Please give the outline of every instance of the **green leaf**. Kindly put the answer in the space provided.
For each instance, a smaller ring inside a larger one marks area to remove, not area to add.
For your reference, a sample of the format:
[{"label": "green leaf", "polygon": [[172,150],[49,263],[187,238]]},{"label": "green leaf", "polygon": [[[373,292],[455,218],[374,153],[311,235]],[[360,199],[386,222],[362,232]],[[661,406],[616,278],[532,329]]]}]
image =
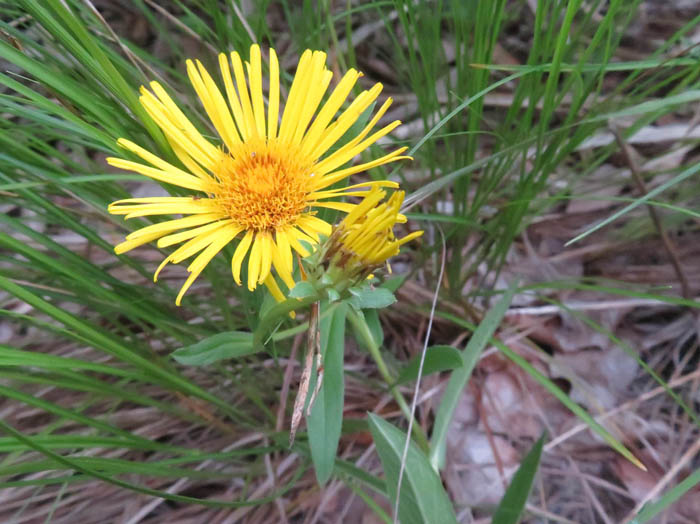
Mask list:
[{"label": "green leaf", "polygon": [[334,288],[329,288],[326,290],[326,294],[330,303],[338,301],[341,297],[339,292]]},{"label": "green leaf", "polygon": [[546,435],[544,433],[533,446],[524,459],[512,479],[510,484],[492,518],[492,524],[516,524],[518,521],[528,499],[539,463]]},{"label": "green leaf", "polygon": [[603,220],[599,222],[565,243],[565,247],[577,242],[594,232],[606,226],[620,217],[648,201],[672,186],[676,185],[700,171],[700,164],[694,164],[676,176],[660,185],[647,193],[643,196],[637,199],[632,203],[619,210]]},{"label": "green leaf", "polygon": [[360,343],[363,348],[371,352],[370,345],[374,347],[381,348],[384,339],[384,335],[377,309],[357,310],[353,308],[350,315],[350,324],[353,330],[356,340]]},{"label": "green leaf", "polygon": [[353,296],[347,301],[356,309],[381,309],[389,306],[396,302],[396,299],[391,291],[385,288],[370,288],[368,285],[360,288],[351,288],[350,292]]},{"label": "green leaf", "polygon": [[407,275],[396,275],[386,279],[380,287],[385,288],[394,293],[401,287],[406,279]]},{"label": "green leaf", "polygon": [[6,291],[53,318],[100,350],[108,353],[134,366],[138,369],[149,373],[173,387],[179,390],[206,400],[212,403],[228,413],[232,412],[231,406],[220,399],[197,386],[190,381],[176,373],[166,369],[158,362],[154,362],[134,352],[132,347],[126,345],[110,334],[105,334],[100,328],[51,304],[23,287],[0,275],[0,288]]},{"label": "green leaf", "polygon": [[357,312],[363,316],[377,347],[381,347],[383,343],[384,337],[383,328],[382,328],[378,310],[374,309],[369,309],[362,312]]},{"label": "green leaf", "polygon": [[[497,339],[492,338],[491,342],[508,358],[530,375],[530,377],[546,389],[566,407],[570,410],[603,439],[615,450],[636,466],[645,471],[645,466],[620,442],[606,429],[591,416],[587,411],[574,401],[551,380],[538,370],[524,358]],[[436,315],[454,322],[459,325],[469,329],[474,329],[469,323],[461,318],[451,314],[437,311]]]},{"label": "green leaf", "polygon": [[[463,365],[462,355],[460,351],[451,346],[443,345],[432,346],[427,349],[423,366],[422,376],[443,371],[457,369]],[[402,384],[416,379],[417,378],[420,365],[421,355],[419,354],[410,360],[406,366],[401,371],[396,381],[397,384]]]},{"label": "green leaf", "polygon": [[115,472],[111,471],[104,473],[97,468],[91,468],[86,466],[74,457],[68,458],[54,452],[38,443],[31,437],[24,434],[0,419],[0,429],[23,444],[34,449],[67,469],[76,471],[115,486],[138,493],[186,504],[199,504],[212,507],[243,507],[252,505],[272,502],[281,496],[294,486],[306,469],[302,467],[294,474],[292,480],[278,491],[260,499],[253,500],[249,499],[237,501],[202,499],[194,497],[174,494],[150,488],[137,484],[120,480]]},{"label": "green leaf", "polygon": [[235,331],[216,334],[192,345],[181,348],[172,353],[172,357],[180,363],[186,365],[201,366],[210,364],[220,360],[240,357],[249,355],[257,352],[259,350],[254,349],[252,333]]},{"label": "green leaf", "polygon": [[653,518],[686,493],[700,483],[700,469],[698,469],[663,495],[657,502],[645,505],[641,511],[637,515],[629,524],[642,524],[647,522]]},{"label": "green leaf", "polygon": [[[436,522],[447,524],[457,522],[452,505],[444,489],[440,478],[432,468],[426,456],[411,442],[407,453],[400,494],[398,517],[402,524],[420,524]],[[387,490],[391,502],[396,501],[399,472],[406,438],[405,433],[380,417],[370,413],[369,418],[370,429],[386,476]]]},{"label": "green leaf", "polygon": [[345,325],[347,310],[347,304],[341,303],[332,314],[322,320],[321,325],[321,342],[323,359],[324,375],[323,382],[307,421],[308,435],[311,454],[319,484],[324,485],[331,476],[333,470],[341,432],[344,397],[344,359]]},{"label": "green leaf", "polygon": [[305,298],[311,296],[315,294],[315,290],[313,285],[307,281],[299,281],[290,291],[288,295],[289,298]]},{"label": "green leaf", "polygon": [[487,314],[470,339],[462,354],[462,366],[454,371],[451,376],[439,407],[431,439],[430,458],[431,463],[436,470],[444,466],[445,442],[448,428],[462,390],[466,385],[471,375],[473,369],[481,353],[500,323],[516,291],[518,282],[514,280],[499,301]]}]

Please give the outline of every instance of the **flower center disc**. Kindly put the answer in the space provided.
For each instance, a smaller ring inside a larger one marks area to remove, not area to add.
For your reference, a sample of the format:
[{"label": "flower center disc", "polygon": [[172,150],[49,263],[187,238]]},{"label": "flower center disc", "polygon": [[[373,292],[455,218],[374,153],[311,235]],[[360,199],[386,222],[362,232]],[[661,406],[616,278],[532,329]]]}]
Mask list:
[{"label": "flower center disc", "polygon": [[268,142],[263,139],[254,139],[241,144],[229,153],[223,152],[216,173],[218,183],[212,192],[213,196],[232,219],[245,229],[258,231],[271,230],[293,223],[302,213],[307,206],[307,197],[311,190],[312,171],[314,163],[303,155],[298,147],[287,144],[281,145],[275,141]]}]

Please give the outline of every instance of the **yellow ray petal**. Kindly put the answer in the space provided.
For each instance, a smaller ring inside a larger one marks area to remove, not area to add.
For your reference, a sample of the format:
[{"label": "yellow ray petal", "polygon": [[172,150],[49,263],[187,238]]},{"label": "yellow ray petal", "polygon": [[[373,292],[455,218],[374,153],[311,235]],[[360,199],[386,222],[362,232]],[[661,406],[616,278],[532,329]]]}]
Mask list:
[{"label": "yellow ray petal", "polygon": [[290,289],[295,286],[292,274],[292,255],[287,234],[278,230],[276,233],[276,245],[273,246],[272,253],[272,262],[278,274],[288,288]]},{"label": "yellow ray petal", "polygon": [[188,60],[187,65],[188,75],[211,121],[229,150],[233,149],[237,144],[242,143],[226,102],[211,76],[198,59],[196,62],[196,69],[192,61]]},{"label": "yellow ray petal", "polygon": [[129,140],[121,138],[116,141],[118,145],[134,153],[150,164],[163,171],[177,175],[189,180],[192,175],[165,161]]},{"label": "yellow ray petal", "polygon": [[422,231],[417,231],[409,234],[398,240],[399,245],[402,245],[423,235],[424,232],[421,230]]},{"label": "yellow ray petal", "polygon": [[332,231],[332,226],[325,221],[312,215],[307,214],[300,216],[297,220],[297,224],[305,230],[309,235],[309,231],[322,234],[329,237]]},{"label": "yellow ray petal", "polygon": [[323,175],[341,166],[352,159],[361,152],[389,133],[402,123],[399,121],[394,121],[354,146],[339,153],[335,152],[327,158],[320,162],[315,168],[315,172]]},{"label": "yellow ray petal", "polygon": [[339,181],[344,179],[353,174],[360,172],[366,171],[372,168],[398,160],[405,159],[412,160],[412,157],[400,155],[408,148],[404,147],[396,150],[384,156],[369,162],[360,164],[343,169],[339,171],[328,173],[317,180],[314,189],[319,190],[332,185]]},{"label": "yellow ray petal", "polygon": [[195,130],[192,132],[187,131],[190,128],[181,121],[168,109],[147,89],[143,88],[141,91],[142,95],[139,99],[142,105],[152,119],[157,123],[164,133],[177,143],[184,149],[188,151],[193,158],[204,167],[211,170],[219,157],[220,153],[213,145],[209,143]]},{"label": "yellow ray petal", "polygon": [[[149,84],[154,94],[142,87],[141,92],[144,97],[149,100],[151,105],[164,115],[168,121],[175,125],[185,139],[193,146],[188,148],[184,143],[182,146],[187,151],[199,162],[205,167],[210,167],[206,159],[211,159],[215,158],[217,151],[215,147],[207,141],[173,101],[163,87],[158,82],[154,81]],[[201,154],[205,157],[200,161]],[[201,153],[195,153],[198,149]]]},{"label": "yellow ray petal", "polygon": [[175,303],[179,306],[184,295],[195,280],[215,255],[220,252],[223,247],[231,241],[237,232],[231,231],[221,231],[218,237],[215,238],[208,247],[201,252],[188,268],[190,274],[181,289],[176,299]]},{"label": "yellow ray petal", "polygon": [[164,259],[154,274],[154,282],[156,282],[159,274],[164,267],[170,262],[177,263],[197,253],[208,246],[217,236],[218,230],[214,230],[194,238],[185,243]]},{"label": "yellow ray petal", "polygon": [[297,125],[292,139],[292,143],[297,144],[301,143],[303,137],[313,116],[327,89],[333,76],[332,72],[325,69],[325,65],[326,57],[325,53],[315,53],[308,80],[308,84],[304,88],[307,94],[302,107],[297,117]]},{"label": "yellow ray petal", "polygon": [[232,258],[232,274],[235,282],[239,285],[241,285],[241,280],[240,276],[242,264],[245,257],[252,242],[254,234],[253,231],[248,230],[240,241],[236,249]]},{"label": "yellow ray petal", "polygon": [[318,200],[333,198],[337,199],[350,196],[353,197],[363,197],[367,195],[369,191],[367,190],[350,191],[336,190],[330,190],[326,191],[320,191],[309,194],[309,199]]},{"label": "yellow ray petal", "polygon": [[229,224],[221,224],[219,227],[211,228],[207,231],[196,236],[178,248],[172,255],[171,259],[173,263],[177,264],[194,255],[206,247],[217,238],[223,230],[231,230],[237,232],[236,227]]},{"label": "yellow ray petal", "polygon": [[314,208],[326,208],[335,210],[347,213],[353,210],[356,204],[347,203],[341,202],[314,202],[309,205]]},{"label": "yellow ray petal", "polygon": [[222,52],[218,57],[222,77],[232,113],[240,135],[244,141],[252,136],[252,130],[248,129],[241,104],[234,88],[233,82],[227,56]]},{"label": "yellow ray petal", "polygon": [[216,184],[215,183],[211,176],[196,162],[193,157],[168,135],[165,135],[167,140],[177,157],[188,170],[191,173],[204,181],[208,185]]},{"label": "yellow ray petal", "polygon": [[248,280],[247,284],[250,291],[254,290],[258,281],[258,277],[261,269],[262,251],[263,244],[262,239],[260,234],[256,234],[253,240],[248,263]]},{"label": "yellow ray petal", "polygon": [[281,258],[285,266],[289,271],[290,275],[293,271],[293,255],[291,249],[289,237],[289,228],[277,230],[276,240]]},{"label": "yellow ray petal", "polygon": [[225,139],[225,142],[230,149],[241,142],[234,120],[224,98],[215,82],[204,66],[197,60],[196,62],[200,75],[209,94],[210,101],[214,104],[214,109],[221,126],[223,129],[219,131],[220,136]]},{"label": "yellow ray petal", "polygon": [[264,281],[264,283],[270,292],[277,302],[282,302],[286,300],[286,298],[276,281],[271,272]]},{"label": "yellow ray petal", "polygon": [[304,99],[305,93],[300,92],[301,86],[306,79],[307,72],[312,58],[312,51],[307,49],[300,58],[285,105],[280,126],[279,135],[280,140],[287,142],[291,139],[295,126],[294,120],[300,109]]},{"label": "yellow ray petal", "polygon": [[189,189],[201,191],[206,191],[208,188],[207,184],[200,179],[191,175],[185,174],[182,170],[166,171],[150,167],[139,163],[113,157],[106,158],[109,165],[122,169],[136,172],[159,181],[176,185]]},{"label": "yellow ray petal", "polygon": [[267,133],[268,139],[272,139],[276,137],[279,114],[279,63],[274,49],[270,48],[269,53],[269,67],[270,71],[268,103],[268,129]]},{"label": "yellow ray petal", "polygon": [[389,97],[362,130],[345,145],[337,151],[345,149],[349,149],[353,147],[366,137],[369,132],[373,129],[384,115],[393,102],[393,98]]},{"label": "yellow ray petal", "polygon": [[[225,219],[199,226],[188,230],[162,237],[158,240],[157,244],[159,248],[167,247],[190,239],[207,233],[211,231],[219,229],[225,225],[232,225],[232,219]],[[235,229],[235,226],[227,228],[228,229]]]},{"label": "yellow ray petal", "polygon": [[200,273],[213,257],[217,253],[225,246],[231,242],[242,229],[239,227],[229,227],[218,230],[209,246],[197,256],[187,268],[189,272]]},{"label": "yellow ray petal", "polygon": [[328,125],[347,98],[356,82],[361,75],[357,70],[350,69],[344,76],[332,92],[330,96],[319,112],[304,138],[302,144],[302,152],[306,154],[310,154]]},{"label": "yellow ray petal", "polygon": [[354,207],[344,219],[343,224],[347,226],[354,224],[356,220],[364,215],[386,196],[386,192],[382,190],[373,190],[369,195],[364,198],[362,202]]},{"label": "yellow ray petal", "polygon": [[331,155],[324,159],[324,163],[331,161],[336,155],[341,156],[352,150],[357,150],[358,145],[376,125],[391,105],[392,99],[389,97],[365,127],[355,136]]},{"label": "yellow ray petal", "polygon": [[225,217],[218,213],[212,213],[210,214],[204,214],[194,215],[182,218],[166,221],[144,227],[127,235],[125,239],[130,240],[154,233],[162,233],[163,235],[173,231],[206,224]]},{"label": "yellow ray petal", "polygon": [[306,241],[313,245],[313,239],[308,237],[300,231],[295,228],[290,228],[286,234],[290,245],[292,249],[293,249],[303,257],[307,257],[310,253],[299,241],[299,236],[302,235]]},{"label": "yellow ray petal", "polygon": [[249,133],[249,138],[257,135],[257,131],[251,103],[245,78],[245,75],[241,59],[237,52],[231,52],[231,57],[238,94],[240,100],[246,127]]},{"label": "yellow ray petal", "polygon": [[302,240],[306,242],[314,249],[317,244],[316,240],[308,235],[299,228],[294,227],[289,229],[288,233],[288,237],[290,241],[290,245],[303,257],[308,256],[309,252],[303,246],[299,241]]},{"label": "yellow ray petal", "polygon": [[272,261],[273,253],[275,246],[271,236],[269,232],[266,231],[259,234],[258,238],[261,242],[261,252],[260,273],[258,277],[258,284],[262,284],[270,273]]},{"label": "yellow ray petal", "polygon": [[186,69],[188,77],[210,120],[221,136],[221,131],[219,130],[221,127],[216,109],[209,91],[206,87],[200,75],[197,67],[193,61],[189,59],[186,62]]},{"label": "yellow ray petal", "polygon": [[399,184],[396,182],[388,180],[379,180],[377,181],[372,181],[362,182],[346,186],[343,188],[337,190],[340,191],[350,190],[358,188],[366,188],[370,189],[376,187],[380,188],[380,187],[396,189],[399,188]]},{"label": "yellow ray petal", "polygon": [[265,124],[265,117],[262,87],[262,74],[261,53],[259,45],[255,44],[250,47],[250,65],[246,64],[248,72],[250,87],[250,94],[252,101],[252,106],[254,118],[258,135],[262,137],[266,137]]},{"label": "yellow ray petal", "polygon": [[163,268],[171,261],[172,255],[173,254],[171,254],[164,259],[158,267],[154,273],[153,278],[153,283],[157,282],[158,278],[159,275]]},{"label": "yellow ray petal", "polygon": [[348,131],[361,115],[374,101],[382,90],[382,84],[375,84],[370,90],[362,92],[338,118],[335,122],[324,131],[322,138],[314,148],[311,154],[312,158],[319,158]]},{"label": "yellow ray petal", "polygon": [[142,245],[150,242],[158,238],[165,233],[159,232],[152,232],[136,238],[127,239],[114,247],[115,254],[120,255]]},{"label": "yellow ray petal", "polygon": [[124,205],[110,209],[110,214],[118,214],[125,215],[126,220],[137,217],[159,215],[186,214],[200,214],[218,212],[217,208],[211,204],[207,205],[200,204],[199,201],[192,201],[189,203],[163,204],[145,204],[130,206]]},{"label": "yellow ray petal", "polygon": [[140,197],[136,198],[123,199],[113,202],[107,207],[111,214],[111,208],[114,206],[144,204],[167,204],[188,203],[193,202],[193,197]]}]

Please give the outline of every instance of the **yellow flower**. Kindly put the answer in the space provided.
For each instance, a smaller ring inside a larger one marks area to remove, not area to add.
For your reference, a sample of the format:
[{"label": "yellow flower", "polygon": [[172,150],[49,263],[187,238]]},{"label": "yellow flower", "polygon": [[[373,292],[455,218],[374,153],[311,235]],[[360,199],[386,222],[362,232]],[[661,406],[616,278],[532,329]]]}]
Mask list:
[{"label": "yellow flower", "polygon": [[402,245],[422,235],[424,231],[415,231],[398,240],[392,230],[396,223],[406,223],[406,217],[399,212],[404,199],[404,191],[395,191],[388,200],[383,202],[386,192],[374,186],[364,198],[344,219],[334,230],[327,243],[327,249],[324,255],[324,265],[328,267],[330,272],[338,272],[351,281],[365,278],[373,271],[384,264],[390,258],[398,254]]},{"label": "yellow flower", "polygon": [[158,82],[150,82],[151,91],[142,86],[140,101],[153,120],[159,125],[184,169],[175,166],[128,140],[120,138],[118,144],[143,159],[146,164],[118,158],[107,158],[111,165],[194,191],[195,195],[183,197],[132,198],[111,203],[108,212],[129,218],[156,215],[184,215],[177,218],[145,227],[130,234],[115,249],[117,255],[154,240],[160,248],[182,243],[174,252],[167,256],[154,275],[154,282],[167,262],[176,263],[197,255],[187,269],[190,273],[176,300],[178,306],[187,289],[216,254],[236,238],[240,237],[232,258],[233,279],[240,285],[242,264],[248,256],[248,289],[264,282],[279,301],[284,296],[271,272],[272,267],[289,289],[293,286],[293,249],[303,257],[309,254],[300,241],[304,240],[314,247],[319,241],[319,234],[331,235],[331,225],[315,216],[318,207],[350,212],[357,208],[354,204],[337,201],[346,196],[361,196],[367,194],[360,188],[397,187],[395,183],[387,181],[370,182],[333,190],[329,187],[353,174],[402,158],[405,147],[369,162],[347,167],[342,167],[401,123],[396,121],[370,134],[391,103],[389,98],[359,133],[333,152],[328,152],[376,99],[382,88],[380,83],[360,93],[344,111],[337,115],[361,73],[352,69],[347,72],[321,105],[333,75],[325,66],[326,53],[308,50],[302,54],[280,119],[279,65],[274,49],[269,50],[269,86],[267,108],[263,97],[261,48],[254,44],[250,49],[250,61],[243,64],[238,53],[219,54],[219,62],[225,97],[200,62],[187,61],[188,76],[223,144],[218,146],[206,139],[185,116]]}]

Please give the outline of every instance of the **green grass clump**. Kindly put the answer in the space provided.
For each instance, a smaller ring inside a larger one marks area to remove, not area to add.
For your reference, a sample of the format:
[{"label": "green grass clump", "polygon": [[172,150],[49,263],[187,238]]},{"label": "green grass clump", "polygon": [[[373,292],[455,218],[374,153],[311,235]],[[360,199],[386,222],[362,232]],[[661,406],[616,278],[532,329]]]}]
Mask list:
[{"label": "green grass clump", "polygon": [[[551,292],[579,290],[652,300],[695,309],[699,302],[666,291],[601,280],[557,278],[505,288],[499,284],[514,244],[531,223],[564,203],[591,197],[578,188],[619,150],[615,142],[588,150],[585,142],[606,133],[610,123],[624,122],[623,139],[700,101],[699,63],[685,42],[700,20],[691,19],[641,60],[620,60],[619,48],[641,1],[540,0],[534,13],[527,2],[490,1],[242,2],[235,0],[178,0],[165,7],[134,0],[127,9],[145,20],[162,47],[141,46],[116,33],[89,1],[22,0],[0,6],[0,203],[0,312],[14,331],[9,344],[0,345],[0,392],[11,415],[0,420],[0,488],[55,493],[55,505],[69,501],[74,487],[97,480],[139,494],[184,504],[266,511],[278,516],[275,501],[309,488],[311,463],[318,467],[318,445],[302,434],[290,450],[287,424],[280,426],[278,408],[287,362],[294,362],[306,325],[286,320],[267,340],[267,351],[197,369],[180,365],[169,354],[223,332],[256,330],[265,293],[249,293],[233,284],[227,257],[216,257],[181,310],[175,307],[176,286],[151,282],[153,249],[145,248],[117,257],[112,247],[128,232],[148,222],[124,223],[106,213],[108,203],[127,196],[139,176],[108,170],[103,157],[117,153],[116,138],[127,137],[172,162],[178,162],[161,132],[138,102],[138,87],[155,78],[166,85],[198,127],[208,129],[184,72],[184,60],[196,54],[205,64],[215,63],[215,52],[246,49],[255,41],[296,56],[307,47],[330,50],[333,71],[356,67],[384,81],[408,127],[419,131],[403,139],[415,161],[390,173],[376,167],[370,177],[392,176],[407,190],[406,215],[427,232],[406,273],[408,281],[440,291],[435,317],[456,329],[475,333],[455,364],[429,362],[429,368],[450,373],[443,404],[414,429],[415,443],[402,455],[401,437],[407,434],[383,418],[342,418],[342,438],[372,434],[390,486],[353,451],[343,458],[326,449],[323,479],[339,479],[386,521],[391,519],[373,497],[394,496],[421,515],[443,510],[448,522],[454,509],[440,481],[447,431],[458,399],[483,348],[492,344],[632,462],[637,460],[615,433],[603,426],[538,369],[494,335],[517,292],[548,298]],[[624,206],[585,225],[571,241],[575,245],[590,235],[611,235],[621,221],[639,236],[657,233],[640,211],[647,204],[664,211],[665,223],[678,228],[699,216],[693,208],[699,164],[680,164],[645,196],[617,197]],[[378,313],[347,313],[362,348],[391,362],[381,375],[398,376],[403,365],[385,355]],[[346,380],[363,386],[369,399],[391,391],[407,420],[409,400],[398,385],[345,372]],[[637,522],[647,522],[700,482],[693,474],[638,514]],[[539,460],[537,446],[506,496],[522,510]],[[526,21],[528,46],[514,46],[510,34]],[[680,394],[671,395],[693,425],[698,417]],[[666,380],[635,355],[655,381],[671,392]],[[337,315],[340,308],[326,312],[321,322],[331,332]],[[137,423],[138,414],[173,428],[166,430]],[[326,337],[324,344],[344,345],[343,331]],[[500,507],[496,515],[511,523],[513,512]],[[508,97],[503,108],[489,102],[495,95]],[[184,494],[169,489],[179,481],[191,489]],[[444,246],[445,279],[437,281]],[[302,511],[295,497],[288,514]],[[618,187],[630,182],[623,178],[607,181]],[[504,64],[503,56],[512,56],[519,64]],[[426,302],[415,306],[427,319]],[[31,423],[22,422],[21,413],[32,413]],[[405,475],[400,491],[392,482]],[[297,453],[291,467],[283,459]]]}]

